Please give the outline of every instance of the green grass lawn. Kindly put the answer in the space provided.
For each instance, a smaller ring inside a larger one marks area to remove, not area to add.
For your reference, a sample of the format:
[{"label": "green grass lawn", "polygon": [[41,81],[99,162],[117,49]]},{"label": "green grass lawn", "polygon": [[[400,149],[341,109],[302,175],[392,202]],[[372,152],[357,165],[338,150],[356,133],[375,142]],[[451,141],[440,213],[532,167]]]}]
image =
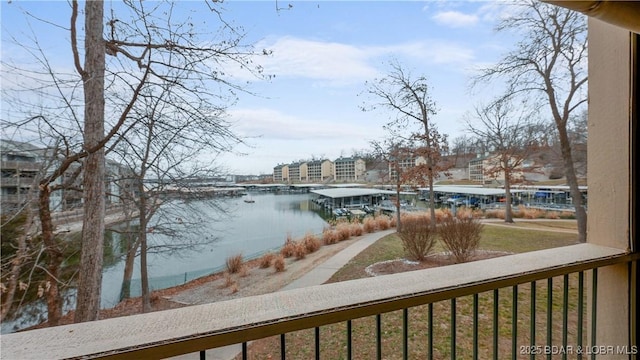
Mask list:
[{"label": "green grass lawn", "polygon": [[[429,327],[429,306],[425,305],[408,309],[408,350],[410,359],[427,359],[430,353],[434,359],[451,358],[451,300],[432,304],[433,322]],[[577,237],[576,233],[543,231],[539,229],[547,227],[571,229],[571,221],[558,225],[543,220],[538,224],[507,226],[484,226],[481,240],[480,249],[519,253],[576,244]],[[553,279],[551,302],[552,327],[547,328],[548,290],[547,281],[536,282],[535,313],[535,345],[546,345],[547,333],[551,331],[554,345],[562,345],[562,333],[563,277]],[[367,277],[364,269],[369,265],[382,261],[401,258],[404,254],[401,242],[394,234],[381,239],[359,254],[333,276],[328,282],[343,281]],[[456,298],[456,358],[463,359],[471,358],[473,353],[473,296]],[[498,290],[498,359],[511,358],[513,331],[513,288],[506,288]],[[480,359],[492,358],[493,352],[494,291],[478,294],[478,355]],[[387,359],[402,359],[403,311],[397,311],[381,315],[382,331],[382,358]],[[376,359],[376,317],[352,320],[352,346],[354,359]],[[531,344],[531,284],[524,284],[517,287],[516,350]],[[346,322],[321,327],[320,332],[322,359],[347,359]],[[286,335],[286,354],[288,359],[309,359],[314,357],[314,330],[305,330]],[[577,307],[578,301],[577,278],[575,274],[568,277],[568,322],[567,344],[575,346],[577,342]],[[249,351],[251,359],[279,358],[279,336],[254,342]],[[517,358],[528,359],[529,355],[521,354]],[[430,338],[433,342],[433,348],[428,347]],[[443,251],[439,244],[434,251]],[[538,230],[530,230],[533,225]]]}]

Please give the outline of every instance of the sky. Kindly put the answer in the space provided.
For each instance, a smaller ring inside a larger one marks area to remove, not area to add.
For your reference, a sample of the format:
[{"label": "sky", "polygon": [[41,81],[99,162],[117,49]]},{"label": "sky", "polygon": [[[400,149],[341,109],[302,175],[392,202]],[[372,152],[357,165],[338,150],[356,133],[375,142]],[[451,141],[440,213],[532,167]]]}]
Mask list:
[{"label": "sky", "polygon": [[[489,67],[514,46],[516,40],[514,35],[494,32],[495,23],[508,9],[504,2],[492,1],[263,1],[228,1],[223,2],[223,15],[227,21],[243,26],[247,34],[245,42],[254,44],[256,49],[270,49],[273,55],[257,59],[266,74],[275,75],[270,81],[252,81],[248,88],[251,93],[240,93],[239,101],[227,111],[234,131],[247,140],[232,153],[218,156],[216,161],[231,174],[270,174],[275,166],[313,158],[326,158],[330,160],[371,148],[370,141],[383,139],[388,133],[382,128],[396,114],[383,111],[362,111],[361,107],[371,102],[372,98],[366,95],[366,83],[385,76],[390,70],[389,61],[397,61],[415,77],[424,76],[428,79],[438,110],[432,121],[441,133],[448,134],[450,139],[464,135],[469,112],[501,90],[497,83],[485,84],[470,88],[471,78],[478,73],[478,69]],[[23,1],[9,3],[3,0],[1,7],[2,15],[2,57],[20,57],[15,47],[9,45],[9,36],[19,39],[29,34],[22,10],[27,9],[55,24],[68,24],[68,3],[60,1],[39,2]],[[58,47],[68,47],[68,41],[55,32],[35,30],[45,47],[54,53]],[[178,1],[177,6],[191,9],[203,6],[199,1]],[[2,116],[7,116],[7,104],[3,104]]]}]

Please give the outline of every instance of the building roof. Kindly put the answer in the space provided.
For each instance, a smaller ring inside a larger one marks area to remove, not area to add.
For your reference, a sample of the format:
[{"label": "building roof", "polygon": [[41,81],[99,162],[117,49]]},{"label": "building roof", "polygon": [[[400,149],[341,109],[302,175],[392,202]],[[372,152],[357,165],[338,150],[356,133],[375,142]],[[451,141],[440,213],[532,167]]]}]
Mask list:
[{"label": "building roof", "polygon": [[331,198],[340,198],[358,196],[380,195],[383,194],[395,194],[395,191],[367,188],[334,188],[330,189],[311,190],[311,192],[319,195]]},{"label": "building roof", "polygon": [[[496,196],[505,194],[505,189],[499,188],[488,188],[469,186],[443,186],[436,185],[434,188],[434,192],[451,193],[456,193],[474,195],[490,196],[492,195]],[[523,190],[516,190],[512,189],[510,193],[516,193],[523,192]],[[420,190],[429,190],[429,188],[420,188]]]}]

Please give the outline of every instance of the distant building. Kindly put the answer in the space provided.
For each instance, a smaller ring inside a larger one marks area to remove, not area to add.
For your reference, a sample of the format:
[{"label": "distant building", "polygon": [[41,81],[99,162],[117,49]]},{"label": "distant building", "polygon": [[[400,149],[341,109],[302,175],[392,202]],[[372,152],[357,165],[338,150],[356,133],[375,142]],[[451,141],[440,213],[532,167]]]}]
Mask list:
[{"label": "distant building", "polygon": [[340,157],[334,161],[334,180],[339,182],[350,181],[359,181],[363,180],[366,172],[366,165],[365,161],[359,158],[355,158],[351,157],[346,158]]},{"label": "distant building", "polygon": [[311,182],[326,181],[333,179],[334,175],[334,163],[327,159],[323,160],[314,160],[307,163],[307,174],[308,172],[307,180]]},{"label": "distant building", "polygon": [[[34,207],[38,195],[37,188],[39,181],[51,172],[59,160],[50,156],[53,152],[49,149],[37,147],[29,143],[0,139],[0,153],[1,157],[0,168],[0,200],[2,213],[9,213],[18,210],[31,202]],[[82,192],[82,171],[73,179],[74,173],[78,172],[80,164],[74,162],[62,176],[57,178],[53,184],[66,184],[64,188],[52,192],[50,196],[50,209],[54,212],[71,210],[81,208],[83,203]],[[127,170],[116,162],[107,159],[105,163],[105,200],[107,205],[120,202],[122,192],[131,190],[131,176],[125,176]]]},{"label": "distant building", "polygon": [[0,154],[1,158],[0,167],[0,200],[2,213],[14,212],[23,206],[37,195],[31,191],[37,184],[39,174],[43,165],[42,157],[44,154],[44,150],[27,143],[5,140],[0,140]]},{"label": "distant building", "polygon": [[284,164],[280,164],[273,168],[273,182],[275,183],[288,182],[289,180],[289,169],[288,165]]},{"label": "distant building", "polygon": [[[496,181],[501,182],[504,180],[504,171],[498,170],[500,166],[500,159],[499,155],[486,155],[484,156],[480,156],[469,161],[469,180],[472,181],[484,184],[488,184]],[[523,165],[519,165],[513,170],[511,176],[516,181],[524,179]]]},{"label": "distant building", "polygon": [[396,180],[398,177],[397,169],[399,168],[402,172],[404,172],[417,166],[426,164],[426,159],[421,156],[415,156],[411,155],[400,159],[394,160],[396,163],[389,162],[388,167],[388,171],[391,180]]}]

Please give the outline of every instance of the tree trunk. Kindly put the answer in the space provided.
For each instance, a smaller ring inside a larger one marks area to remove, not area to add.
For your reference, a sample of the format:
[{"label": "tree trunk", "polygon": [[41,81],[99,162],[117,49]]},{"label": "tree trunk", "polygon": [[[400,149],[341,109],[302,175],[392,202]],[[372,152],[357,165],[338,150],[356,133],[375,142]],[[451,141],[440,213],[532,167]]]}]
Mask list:
[{"label": "tree trunk", "polygon": [[140,256],[141,293],[142,301],[142,312],[151,312],[150,299],[149,282],[147,264],[147,250],[148,246],[147,239],[147,229],[148,225],[147,210],[147,199],[143,191],[142,183],[140,183],[140,188],[139,217],[139,221],[140,225],[139,230]]},{"label": "tree trunk", "polygon": [[132,240],[128,234],[126,241],[127,243],[127,250],[123,275],[123,279],[120,296],[120,300],[123,300],[131,296],[131,281],[133,273],[135,256],[139,245],[139,239]]},{"label": "tree trunk", "polygon": [[576,176],[571,149],[571,145],[569,141],[566,131],[559,131],[562,156],[564,161],[565,176],[570,189],[570,193],[572,198],[575,209],[575,214],[577,222],[578,234],[578,241],[582,243],[586,243],[587,223],[587,214],[582,202],[582,195],[579,189],[577,176]]},{"label": "tree trunk", "polygon": [[97,320],[100,306],[103,260],[103,249],[105,225],[105,159],[104,150],[99,144],[104,138],[104,103],[105,44],[103,38],[103,1],[87,1],[85,5],[85,66],[83,76],[83,83],[85,107],[84,118],[84,147],[90,153],[84,162],[83,185],[84,215],[83,222],[81,256],[75,318],[75,322],[80,322]]},{"label": "tree trunk", "polygon": [[512,197],[510,187],[511,189],[510,176],[511,178],[511,173],[507,166],[505,166],[504,174],[505,200],[505,223],[513,223],[513,214],[511,201]]},{"label": "tree trunk", "polygon": [[62,253],[58,246],[53,233],[53,226],[50,209],[50,190],[48,184],[41,184],[39,194],[39,215],[42,231],[42,239],[47,257],[47,274],[46,278],[49,283],[49,288],[46,294],[48,321],[49,326],[57,326],[62,315],[62,300],[60,294],[58,283],[60,276],[60,269],[63,259]]}]

